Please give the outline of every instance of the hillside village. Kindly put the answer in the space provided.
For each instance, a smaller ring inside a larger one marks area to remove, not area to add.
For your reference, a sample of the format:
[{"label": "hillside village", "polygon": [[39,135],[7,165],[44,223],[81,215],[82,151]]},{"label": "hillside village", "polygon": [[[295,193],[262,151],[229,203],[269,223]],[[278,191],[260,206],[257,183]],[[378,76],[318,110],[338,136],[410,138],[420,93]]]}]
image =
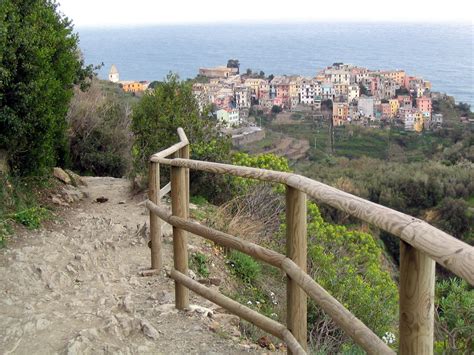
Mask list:
[{"label": "hillside village", "polygon": [[432,114],[432,102],[431,83],[419,77],[407,75],[404,70],[382,71],[369,69],[341,63],[334,64],[318,72],[315,77],[291,76],[271,76],[267,79],[246,74],[240,75],[237,68],[218,67],[214,68],[200,68],[198,77],[207,78],[208,82],[193,84],[193,91],[201,106],[211,104],[216,107],[218,117],[228,122],[229,125],[238,125],[244,121],[250,108],[260,109],[268,112],[275,106],[288,111],[298,111],[306,106],[317,112],[321,112],[322,103],[327,100],[332,101],[332,119],[335,126],[351,124],[367,125],[383,121],[393,121],[404,126],[406,130],[421,132],[424,129],[432,129],[441,125],[443,121],[442,114]]},{"label": "hillside village", "polygon": [[[318,72],[314,78],[295,75],[288,75],[263,77],[249,71],[240,75],[238,67],[221,66],[210,68],[200,68],[197,78],[197,82],[193,84],[193,91],[201,108],[210,105],[214,108],[217,118],[231,127],[237,127],[245,123],[251,108],[269,113],[275,106],[279,110],[295,112],[310,109],[316,114],[321,113],[323,104],[329,100],[332,104],[332,119],[334,126],[353,124],[360,125],[376,125],[383,121],[398,124],[406,130],[419,132],[440,127],[443,122],[442,114],[432,112],[432,100],[441,94],[431,91],[431,83],[423,78],[408,75],[404,70],[379,71],[342,63],[336,63]],[[148,89],[150,81],[120,81],[117,67],[113,64],[109,73],[109,81],[119,84],[125,92],[139,93]]]}]

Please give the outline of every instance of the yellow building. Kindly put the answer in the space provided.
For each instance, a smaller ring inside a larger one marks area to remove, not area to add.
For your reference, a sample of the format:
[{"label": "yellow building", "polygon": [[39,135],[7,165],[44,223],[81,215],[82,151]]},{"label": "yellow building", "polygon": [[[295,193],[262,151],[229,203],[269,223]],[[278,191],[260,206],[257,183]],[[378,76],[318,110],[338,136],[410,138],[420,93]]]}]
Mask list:
[{"label": "yellow building", "polygon": [[416,132],[420,132],[423,130],[424,122],[424,118],[422,112],[418,111],[415,114],[415,119],[414,128]]},{"label": "yellow building", "polygon": [[395,118],[398,113],[399,107],[399,103],[398,99],[390,99],[389,102],[391,110],[391,115],[392,119],[394,116]]},{"label": "yellow building", "polygon": [[136,81],[121,81],[120,84],[122,88],[125,92],[141,92],[145,90],[146,88],[144,84],[140,82]]},{"label": "yellow building", "polygon": [[403,86],[405,81],[405,77],[406,75],[405,71],[401,70],[397,70],[393,71],[390,71],[382,72],[381,75],[386,78],[388,78],[396,82],[398,85]]}]

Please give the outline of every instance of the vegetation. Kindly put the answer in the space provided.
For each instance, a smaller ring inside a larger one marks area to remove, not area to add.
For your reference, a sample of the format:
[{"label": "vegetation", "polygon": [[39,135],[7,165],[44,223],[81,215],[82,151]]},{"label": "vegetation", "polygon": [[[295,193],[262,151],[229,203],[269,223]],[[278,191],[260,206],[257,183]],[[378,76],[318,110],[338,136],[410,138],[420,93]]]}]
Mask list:
[{"label": "vegetation", "polygon": [[[152,154],[169,147],[177,142],[176,128],[183,127],[192,146],[191,157],[195,159],[222,162],[230,161],[230,138],[219,133],[219,124],[209,114],[209,110],[205,109],[201,112],[192,91],[189,83],[180,81],[176,75],[169,74],[165,82],[161,83],[151,92],[145,94],[136,106],[133,111],[131,128],[135,138],[132,150],[134,169],[134,174],[146,175],[149,158]],[[227,188],[222,177],[209,178],[209,174],[191,172],[192,187],[197,188],[191,193],[202,195],[209,200],[216,200],[222,193],[226,194]]]},{"label": "vegetation", "polygon": [[43,178],[5,176],[0,173],[0,247],[5,246],[9,237],[14,232],[13,223],[18,223],[30,229],[34,229],[38,228],[43,220],[48,219],[51,215],[50,211],[43,206],[42,202],[44,193],[55,185],[50,180]]},{"label": "vegetation", "polygon": [[66,114],[69,102],[73,94],[73,84],[84,84],[84,78],[92,76],[92,66],[84,68],[79,52],[77,35],[73,33],[71,22],[57,12],[57,4],[51,0],[32,0],[20,2],[12,0],[3,0],[0,5],[0,149],[7,152],[9,165],[15,175],[36,175],[45,173],[56,164],[64,164],[68,158]]},{"label": "vegetation", "polygon": [[129,173],[131,166],[131,153],[132,137],[130,126],[131,105],[134,103],[126,95],[110,87],[105,83],[97,80],[93,80],[89,89],[84,92],[76,88],[75,93],[70,105],[68,113],[70,152],[72,167],[81,173],[88,175],[121,177]]},{"label": "vegetation", "polygon": [[[395,333],[398,311],[398,289],[388,270],[383,267],[382,249],[372,235],[355,230],[349,230],[343,226],[330,224],[324,221],[316,204],[311,202],[308,205],[308,246],[309,272],[317,282],[381,337],[388,333]],[[338,351],[351,344],[350,340],[312,300],[309,304],[308,319],[310,337],[315,348],[323,347],[331,352]]]},{"label": "vegetation", "polygon": [[474,342],[473,338],[474,330],[474,290],[465,281],[455,278],[453,278],[436,283],[436,290],[435,304],[436,310],[436,336],[435,349],[436,353],[472,353],[474,350]]},{"label": "vegetation", "polygon": [[251,257],[245,254],[238,251],[232,251],[228,258],[228,264],[231,269],[232,273],[245,283],[250,284],[254,282],[257,278],[261,272],[261,268],[260,264]]},{"label": "vegetation", "polygon": [[208,277],[210,273],[207,265],[208,259],[207,261],[207,256],[204,254],[199,252],[195,252],[190,255],[189,265],[192,270],[193,270],[199,275],[203,277]]}]

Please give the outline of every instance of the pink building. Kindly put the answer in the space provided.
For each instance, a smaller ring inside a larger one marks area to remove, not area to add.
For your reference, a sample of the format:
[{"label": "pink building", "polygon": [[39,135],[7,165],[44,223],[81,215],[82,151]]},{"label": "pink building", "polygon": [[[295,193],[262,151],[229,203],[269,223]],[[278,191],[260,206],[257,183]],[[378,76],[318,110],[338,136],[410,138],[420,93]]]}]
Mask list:
[{"label": "pink building", "polygon": [[383,103],[381,104],[381,108],[382,118],[384,119],[388,119],[392,117],[392,113],[391,106],[389,103]]},{"label": "pink building", "polygon": [[399,106],[403,108],[411,108],[412,106],[412,100],[410,96],[404,95],[400,95],[396,97],[399,102]]},{"label": "pink building", "polygon": [[431,116],[432,106],[432,102],[431,98],[427,97],[421,97],[416,99],[416,105],[418,110],[424,113],[429,113]]}]

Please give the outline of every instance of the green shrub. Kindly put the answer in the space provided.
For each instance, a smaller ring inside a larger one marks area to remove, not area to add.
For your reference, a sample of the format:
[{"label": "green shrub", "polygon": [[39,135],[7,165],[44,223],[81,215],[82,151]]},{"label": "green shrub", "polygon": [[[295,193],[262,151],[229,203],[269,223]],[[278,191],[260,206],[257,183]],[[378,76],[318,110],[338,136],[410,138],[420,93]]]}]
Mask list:
[{"label": "green shrub", "polygon": [[[153,154],[171,146],[178,142],[177,131],[178,126],[183,128],[191,144],[191,159],[219,162],[229,162],[231,143],[230,137],[221,133],[219,124],[209,114],[209,107],[201,111],[192,90],[191,83],[181,82],[176,75],[170,74],[164,82],[158,83],[154,90],[145,94],[134,108],[131,128],[135,138],[133,149],[134,174],[147,176],[149,157]],[[201,195],[210,201],[223,201],[229,196],[228,187],[224,176],[195,171],[191,171],[190,175],[191,183],[191,194]]]},{"label": "green shrub", "polygon": [[210,273],[208,268],[207,265],[207,258],[205,254],[198,252],[196,252],[191,254],[189,262],[190,266],[190,268],[196,272],[201,276],[204,277],[208,277]]},{"label": "green shrub", "polygon": [[49,211],[44,208],[40,207],[31,207],[33,208],[26,209],[11,215],[11,218],[17,222],[23,225],[29,229],[35,229],[40,227],[42,221],[46,219],[50,215]]},{"label": "green shrub", "polygon": [[205,197],[201,196],[197,195],[199,196],[191,196],[190,198],[190,202],[198,206],[203,206],[207,204],[208,203]]},{"label": "green shrub", "polygon": [[435,344],[435,349],[437,353],[474,353],[474,347],[473,337],[474,331],[474,289],[463,280],[455,278],[441,281],[436,283],[436,298],[435,296],[437,342]]},{"label": "green shrub", "polygon": [[81,173],[99,176],[105,176],[122,177],[128,173],[131,163],[131,153],[132,137],[130,129],[130,121],[128,104],[124,97],[119,97],[117,93],[111,92],[107,93],[98,81],[94,80],[86,92],[76,90],[69,109],[68,118],[70,129],[69,134],[70,154],[73,168]]},{"label": "green shrub", "polygon": [[68,158],[66,113],[72,94],[73,84],[83,83],[83,79],[87,76],[92,77],[92,67],[83,68],[83,61],[79,55],[78,36],[73,33],[73,27],[70,20],[57,11],[57,3],[52,0],[32,0],[24,3],[12,0],[1,0],[0,6],[0,148],[7,151],[11,171],[16,175],[36,175],[47,174],[50,168],[57,164],[64,164]]},{"label": "green shrub", "polygon": [[250,284],[256,281],[261,272],[261,265],[251,257],[245,254],[238,251],[232,251],[228,258],[228,265],[232,273],[245,283]]},{"label": "green shrub", "polygon": [[[316,203],[308,202],[308,273],[325,289],[378,335],[381,337],[387,333],[395,333],[398,310],[398,289],[389,272],[384,270],[382,263],[382,249],[371,235],[357,231],[350,231],[346,227],[325,222],[322,218]],[[351,347],[353,343],[334,323],[326,313],[314,302],[310,300],[308,308],[308,325],[315,348],[324,347],[334,352],[342,351],[344,347]],[[282,231],[286,230],[286,225],[282,224]]]}]

